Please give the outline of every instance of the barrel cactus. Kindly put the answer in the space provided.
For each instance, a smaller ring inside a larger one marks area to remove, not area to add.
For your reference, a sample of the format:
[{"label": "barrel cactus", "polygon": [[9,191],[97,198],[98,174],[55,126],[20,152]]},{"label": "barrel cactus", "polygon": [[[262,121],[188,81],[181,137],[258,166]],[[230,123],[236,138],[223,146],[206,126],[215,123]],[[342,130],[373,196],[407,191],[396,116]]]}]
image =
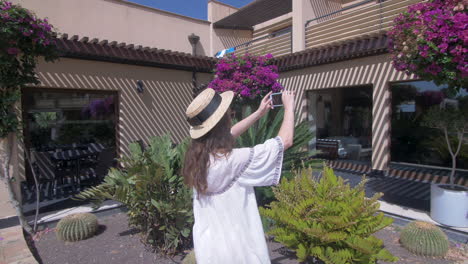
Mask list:
[{"label": "barrel cactus", "polygon": [[429,256],[443,256],[447,253],[449,245],[448,239],[447,237],[440,228],[430,223],[419,221],[409,223],[406,227],[404,227],[400,235],[400,243],[407,249],[411,252],[418,255]]},{"label": "barrel cactus", "polygon": [[193,249],[189,254],[188,253],[184,259],[183,258],[182,264],[196,264],[196,262],[195,253]]},{"label": "barrel cactus", "polygon": [[93,236],[97,230],[98,224],[97,218],[94,214],[88,213],[75,213],[67,216],[60,220],[57,225],[56,231],[58,239],[65,241],[77,241],[81,240],[86,239]]}]

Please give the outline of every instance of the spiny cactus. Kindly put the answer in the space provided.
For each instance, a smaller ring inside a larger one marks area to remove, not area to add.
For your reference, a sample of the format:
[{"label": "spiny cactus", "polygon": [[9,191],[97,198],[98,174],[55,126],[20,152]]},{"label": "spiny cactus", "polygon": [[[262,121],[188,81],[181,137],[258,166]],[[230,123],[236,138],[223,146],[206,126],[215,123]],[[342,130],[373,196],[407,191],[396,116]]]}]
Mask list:
[{"label": "spiny cactus", "polygon": [[90,237],[94,235],[96,231],[98,226],[98,222],[97,218],[94,214],[88,213],[76,213],[65,217],[58,222],[56,230],[57,235],[58,239],[65,241],[77,241],[85,239]]},{"label": "spiny cactus", "polygon": [[408,224],[402,231],[400,235],[400,243],[407,249],[411,252],[415,254],[426,256],[443,256],[447,253],[449,245],[447,237],[440,228],[430,223],[420,221],[416,221]]},{"label": "spiny cactus", "polygon": [[183,258],[182,264],[196,264],[196,262],[195,253],[193,249],[189,254],[188,253],[184,259]]}]

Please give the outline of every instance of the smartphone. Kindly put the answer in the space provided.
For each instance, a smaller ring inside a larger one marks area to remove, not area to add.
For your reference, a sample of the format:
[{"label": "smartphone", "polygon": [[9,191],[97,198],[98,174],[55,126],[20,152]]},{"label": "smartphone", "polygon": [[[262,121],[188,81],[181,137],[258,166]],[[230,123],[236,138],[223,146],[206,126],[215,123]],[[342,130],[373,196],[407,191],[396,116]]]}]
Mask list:
[{"label": "smartphone", "polygon": [[270,99],[272,102],[272,104],[273,108],[281,106],[283,106],[282,98],[282,94],[281,92],[279,93],[273,93],[270,95]]}]

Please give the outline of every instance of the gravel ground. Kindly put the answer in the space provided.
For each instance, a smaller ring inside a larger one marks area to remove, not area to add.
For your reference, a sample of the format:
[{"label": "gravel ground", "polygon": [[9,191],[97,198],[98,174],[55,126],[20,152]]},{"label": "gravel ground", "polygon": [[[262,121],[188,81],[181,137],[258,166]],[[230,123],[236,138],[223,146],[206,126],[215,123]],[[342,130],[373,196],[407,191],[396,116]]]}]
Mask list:
[{"label": "gravel ground", "polygon": [[[86,240],[72,243],[57,240],[53,229],[42,231],[35,239],[32,243],[33,251],[43,264],[125,264],[129,263],[136,264],[150,263],[167,264],[180,263],[183,255],[176,256],[172,259],[166,258],[146,250],[142,243],[139,241],[139,237],[135,230],[128,227],[126,213],[117,213],[113,215],[101,217],[99,220],[101,225],[99,231],[96,236]],[[464,251],[458,249],[452,248],[447,259],[423,258],[412,254],[400,246],[398,242],[398,232],[392,226],[381,231],[376,234],[379,238],[383,239],[386,246],[392,253],[401,259],[396,263],[407,264],[431,264],[462,263],[463,258],[467,258],[468,249],[464,247]],[[293,253],[285,248],[280,244],[269,240],[268,244],[271,258],[273,264],[298,264]]]}]

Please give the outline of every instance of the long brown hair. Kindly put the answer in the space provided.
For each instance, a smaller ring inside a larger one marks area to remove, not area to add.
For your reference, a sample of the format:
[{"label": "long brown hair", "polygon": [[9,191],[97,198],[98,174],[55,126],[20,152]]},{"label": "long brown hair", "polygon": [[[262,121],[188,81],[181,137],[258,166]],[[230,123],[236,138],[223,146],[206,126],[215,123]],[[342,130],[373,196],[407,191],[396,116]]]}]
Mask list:
[{"label": "long brown hair", "polygon": [[230,154],[234,145],[234,139],[231,133],[231,120],[229,110],[212,130],[211,130],[205,135],[197,139],[192,139],[191,143],[185,155],[185,160],[183,169],[184,181],[188,186],[196,189],[199,194],[205,194],[208,187],[207,184],[207,171],[210,164],[210,154],[216,155],[217,154],[221,154],[226,156]]}]

